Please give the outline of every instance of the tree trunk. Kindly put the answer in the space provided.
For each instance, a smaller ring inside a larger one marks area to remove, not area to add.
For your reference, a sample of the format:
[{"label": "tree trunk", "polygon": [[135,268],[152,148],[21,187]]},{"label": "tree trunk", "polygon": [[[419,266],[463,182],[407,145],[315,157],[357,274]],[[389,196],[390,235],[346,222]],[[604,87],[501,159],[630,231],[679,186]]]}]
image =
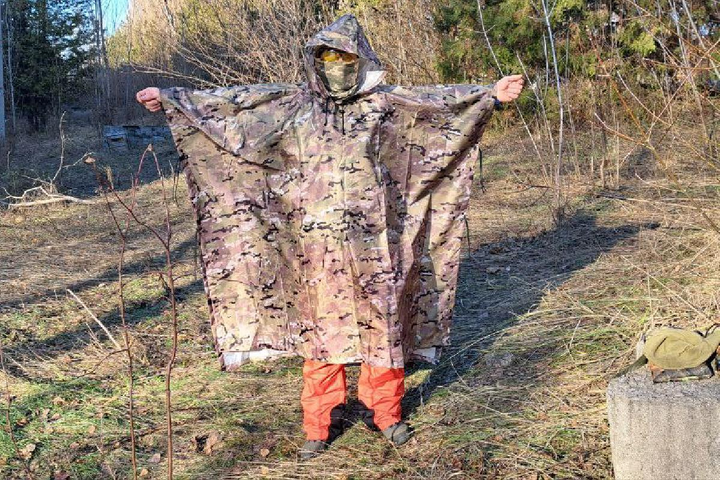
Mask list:
[{"label": "tree trunk", "polygon": [[[3,54],[4,50],[3,42],[2,21],[0,21],[0,145],[4,146],[6,141],[5,110],[5,98],[4,75],[4,58]],[[5,10],[5,4],[4,0],[0,0],[0,9]]]},{"label": "tree trunk", "polygon": [[7,73],[11,112],[11,128],[14,135],[16,131],[17,126],[16,121],[16,108],[14,91],[13,56],[14,45],[13,40],[13,33],[12,26],[9,20],[10,16],[10,5],[6,3],[4,16],[3,20],[5,25],[5,29],[7,38]]},{"label": "tree trunk", "polygon": [[101,122],[105,122],[109,121],[110,112],[109,101],[110,92],[109,69],[109,63],[107,55],[106,44],[104,36],[104,25],[102,4],[102,0],[95,0],[95,24],[96,44],[98,55],[96,69],[97,97],[97,101]]}]

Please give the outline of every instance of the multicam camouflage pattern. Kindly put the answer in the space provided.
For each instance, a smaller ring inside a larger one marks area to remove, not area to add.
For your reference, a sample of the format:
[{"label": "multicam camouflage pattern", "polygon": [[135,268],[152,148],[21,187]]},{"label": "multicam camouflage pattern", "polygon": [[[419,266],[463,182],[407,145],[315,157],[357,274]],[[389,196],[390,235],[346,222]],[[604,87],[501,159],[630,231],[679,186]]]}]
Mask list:
[{"label": "multicam camouflage pattern", "polygon": [[[464,85],[405,87],[380,85],[384,72],[355,18],[347,14],[312,38],[304,48],[308,83],[255,85],[205,90],[174,88],[162,90],[161,99],[183,163],[198,224],[205,284],[217,350],[225,360],[235,353],[272,349],[331,363],[365,362],[374,366],[397,368],[413,357],[436,362],[442,347],[448,344],[456,288],[460,247],[480,138],[495,105],[488,86]],[[329,96],[313,62],[316,48],[330,47],[360,55],[358,83],[343,100]]]},{"label": "multicam camouflage pattern", "polygon": [[324,84],[327,88],[331,96],[337,99],[346,97],[355,86],[358,78],[359,61],[355,61],[346,63],[341,61],[327,62],[316,60],[317,70]]}]

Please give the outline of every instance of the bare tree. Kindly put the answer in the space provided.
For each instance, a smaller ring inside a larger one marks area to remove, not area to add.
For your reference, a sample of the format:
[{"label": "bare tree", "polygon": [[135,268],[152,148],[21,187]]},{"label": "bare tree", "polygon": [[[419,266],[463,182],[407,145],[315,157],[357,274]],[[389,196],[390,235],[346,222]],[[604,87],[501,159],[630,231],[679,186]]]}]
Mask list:
[{"label": "bare tree", "polygon": [[557,92],[559,111],[559,132],[553,180],[555,193],[553,214],[556,222],[562,220],[564,213],[564,200],[562,197],[561,175],[563,162],[562,152],[564,127],[564,107],[558,67],[558,63],[555,46],[555,39],[550,22],[550,16],[552,12],[552,8],[548,9],[547,0],[541,0],[543,9],[544,19],[548,34],[548,38],[551,52]]},{"label": "bare tree", "polygon": [[[2,24],[4,22],[0,22],[0,144],[4,145],[6,139],[5,116],[5,98],[4,75],[4,52]],[[0,1],[0,8],[4,11],[6,7],[4,1]]]}]

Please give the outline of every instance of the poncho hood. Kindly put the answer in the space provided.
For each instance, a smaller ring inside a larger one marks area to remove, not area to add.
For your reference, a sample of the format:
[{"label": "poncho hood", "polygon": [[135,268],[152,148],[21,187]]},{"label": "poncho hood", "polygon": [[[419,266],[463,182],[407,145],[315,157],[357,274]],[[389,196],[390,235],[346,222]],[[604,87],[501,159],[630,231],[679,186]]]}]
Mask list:
[{"label": "poncho hood", "polygon": [[304,50],[304,62],[308,85],[309,89],[324,99],[329,99],[330,95],[321,79],[317,69],[315,59],[318,49],[325,48],[331,48],[357,55],[360,60],[358,81],[355,86],[342,100],[347,101],[354,97],[368,92],[381,83],[386,73],[357,20],[352,14],[346,14],[319,32],[306,43]]}]

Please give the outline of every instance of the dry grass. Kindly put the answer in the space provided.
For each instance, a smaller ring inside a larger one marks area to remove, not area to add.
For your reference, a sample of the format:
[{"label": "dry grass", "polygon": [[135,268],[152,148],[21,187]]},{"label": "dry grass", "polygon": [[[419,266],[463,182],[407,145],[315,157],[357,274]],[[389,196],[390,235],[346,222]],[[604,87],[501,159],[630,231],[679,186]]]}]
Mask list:
[{"label": "dry grass", "polygon": [[[409,444],[397,449],[356,423],[321,458],[298,464],[294,451],[304,441],[300,426],[301,358],[289,358],[228,373],[219,372],[211,342],[202,284],[194,257],[194,227],[184,184],[178,185],[178,203],[171,206],[179,278],[180,352],[173,378],[176,431],[176,478],[399,479],[487,478],[491,479],[612,478],[603,395],[608,378],[630,361],[637,336],[648,326],[671,323],[701,327],[717,321],[720,308],[720,249],[718,236],[704,229],[703,221],[663,179],[655,174],[638,179],[628,175],[619,191],[593,189],[586,179],[568,172],[569,219],[554,227],[546,189],[518,184],[537,170],[537,165],[509,152],[524,152],[527,146],[499,143],[498,138],[486,137],[485,170],[488,192],[475,191],[469,215],[470,237],[461,268],[452,342],[438,368],[417,365],[409,368],[404,410],[417,433]],[[53,206],[0,215],[0,334],[5,347],[11,393],[13,430],[20,445],[37,444],[29,465],[39,479],[65,471],[72,478],[127,478],[130,474],[126,407],[127,397],[124,358],[76,302],[62,293],[70,287],[114,334],[119,329],[115,277],[118,242],[103,203],[96,205]],[[169,343],[166,292],[155,271],[162,266],[162,250],[140,229],[130,232],[126,297],[135,359],[139,467],[149,470],[146,478],[164,478],[163,370]],[[720,187],[712,178],[684,166],[686,181],[717,219]],[[157,225],[163,221],[157,181],[139,189],[139,211]],[[0,433],[0,476],[21,479],[25,474],[6,433]],[[218,431],[223,443],[211,456],[196,449],[194,438]],[[350,368],[350,398],[355,395],[357,367]]]}]

